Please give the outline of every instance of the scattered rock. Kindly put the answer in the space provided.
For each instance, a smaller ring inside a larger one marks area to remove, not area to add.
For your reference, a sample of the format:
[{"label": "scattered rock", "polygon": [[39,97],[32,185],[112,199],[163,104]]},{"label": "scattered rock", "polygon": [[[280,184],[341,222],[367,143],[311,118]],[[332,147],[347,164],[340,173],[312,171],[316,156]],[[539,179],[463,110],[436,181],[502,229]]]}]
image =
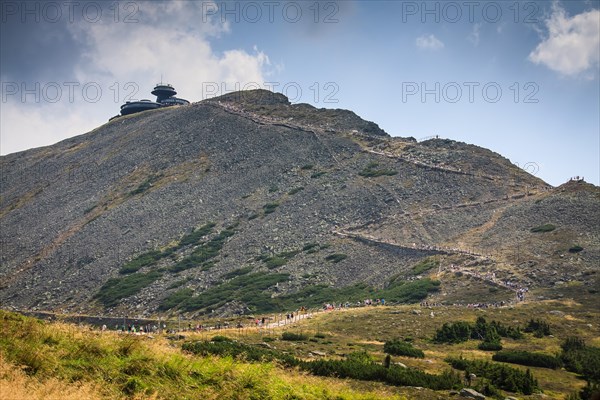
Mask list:
[{"label": "scattered rock", "polygon": [[461,396],[475,399],[482,400],[486,399],[486,396],[472,389],[468,388],[463,388],[459,393]]},{"label": "scattered rock", "polygon": [[412,314],[417,315],[421,315],[422,312],[420,311],[422,310],[414,309],[412,310]]},{"label": "scattered rock", "polygon": [[313,350],[309,352],[311,353],[309,354],[312,354],[318,356],[326,356],[326,353],[321,351]]}]

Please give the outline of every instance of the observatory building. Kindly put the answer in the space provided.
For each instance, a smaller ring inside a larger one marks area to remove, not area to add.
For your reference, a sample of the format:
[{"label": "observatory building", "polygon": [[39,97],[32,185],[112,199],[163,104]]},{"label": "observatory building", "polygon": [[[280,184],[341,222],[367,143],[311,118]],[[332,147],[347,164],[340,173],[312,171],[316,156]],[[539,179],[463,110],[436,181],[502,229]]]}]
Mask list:
[{"label": "observatory building", "polygon": [[[155,86],[154,90],[151,93],[157,97],[155,102],[145,99],[138,101],[128,101],[120,107],[121,111],[120,117],[122,116],[153,109],[177,105],[186,105],[191,104],[187,100],[175,97],[177,93],[172,85],[163,83],[161,82]],[[116,118],[117,116],[110,119]]]}]

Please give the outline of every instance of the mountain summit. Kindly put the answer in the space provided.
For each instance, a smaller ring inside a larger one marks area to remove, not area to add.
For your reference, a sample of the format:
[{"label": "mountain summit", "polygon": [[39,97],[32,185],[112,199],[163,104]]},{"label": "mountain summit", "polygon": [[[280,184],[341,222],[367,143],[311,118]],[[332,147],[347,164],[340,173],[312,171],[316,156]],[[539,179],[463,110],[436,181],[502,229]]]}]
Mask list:
[{"label": "mountain summit", "polygon": [[261,90],[229,94],[186,106],[162,108],[120,117],[88,133],[53,145],[1,157],[1,304],[21,309],[148,315],[179,310],[190,315],[244,313],[317,305],[324,301],[358,301],[367,296],[385,297],[390,301],[418,301],[428,295],[440,302],[513,301],[517,289],[525,289],[532,298],[595,294],[600,260],[600,188],[577,180],[555,188],[519,168],[500,155],[473,145],[438,138],[420,142],[412,138],[391,137],[378,126],[347,110],[319,109],[306,104],[291,104],[285,96]]}]

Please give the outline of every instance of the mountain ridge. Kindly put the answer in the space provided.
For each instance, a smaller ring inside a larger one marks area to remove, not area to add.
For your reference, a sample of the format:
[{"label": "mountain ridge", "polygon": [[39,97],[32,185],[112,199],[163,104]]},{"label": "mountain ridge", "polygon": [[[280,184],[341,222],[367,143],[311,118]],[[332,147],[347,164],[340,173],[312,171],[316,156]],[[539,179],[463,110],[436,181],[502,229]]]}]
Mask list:
[{"label": "mountain ridge", "polygon": [[[0,157],[3,174],[0,207],[3,246],[0,299],[4,305],[34,309],[119,312],[127,310],[150,316],[174,293],[188,288],[192,299],[237,280],[227,275],[246,268],[248,272],[239,276],[288,274],[290,278],[256,290],[266,296],[291,296],[307,287],[326,285],[341,288],[364,282],[383,289],[396,276],[413,279],[412,267],[432,255],[443,265],[475,263],[477,269],[506,271],[506,277],[544,291],[563,278],[588,286],[597,280],[600,235],[593,222],[598,220],[599,188],[582,182],[570,182],[555,188],[515,166],[506,159],[486,149],[446,139],[417,140],[389,136],[374,123],[363,120],[350,111],[317,109],[307,105],[291,105],[285,96],[260,90],[226,95],[187,106],[148,111],[119,118],[87,133],[41,149],[33,149]],[[109,307],[98,302],[98,293],[110,279],[123,280],[155,273],[156,279]],[[173,249],[172,253],[128,275],[118,271],[144,253]],[[429,275],[442,281],[442,288],[435,296],[452,300],[461,287],[448,272]],[[177,247],[182,238],[210,222],[215,229],[191,245]],[[235,306],[224,304],[215,307],[223,312],[250,312],[238,298]],[[555,230],[534,235],[532,227],[553,223]],[[193,255],[212,250],[210,260],[194,260]],[[524,272],[518,266],[527,261],[536,262]],[[575,244],[584,248],[579,253],[568,253]],[[561,272],[567,264],[571,269],[567,278]],[[382,242],[378,245],[364,243],[371,238]],[[192,266],[175,272],[176,264]]]}]

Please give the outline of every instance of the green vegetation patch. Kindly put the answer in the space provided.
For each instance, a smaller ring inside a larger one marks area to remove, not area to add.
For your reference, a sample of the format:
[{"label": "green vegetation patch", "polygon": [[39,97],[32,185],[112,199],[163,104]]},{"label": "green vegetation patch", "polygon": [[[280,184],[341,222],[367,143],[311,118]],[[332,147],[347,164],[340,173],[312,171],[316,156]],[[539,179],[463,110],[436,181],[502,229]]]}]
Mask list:
[{"label": "green vegetation patch", "polygon": [[386,341],[384,345],[384,352],[391,355],[402,356],[417,358],[424,358],[424,354],[422,350],[414,348],[412,344],[406,341],[395,339],[396,340]]},{"label": "green vegetation patch", "polygon": [[209,241],[201,244],[196,247],[190,255],[184,258],[168,269],[170,272],[177,273],[189,269],[201,266],[203,270],[209,270],[214,264],[210,261],[218,256],[225,243],[226,239],[234,235],[236,231],[231,227],[226,228],[228,229],[223,230]]},{"label": "green vegetation patch", "polygon": [[298,367],[315,375],[343,378],[349,378],[367,381],[377,381],[399,386],[417,386],[429,388],[435,390],[447,390],[460,386],[460,376],[450,371],[445,372],[439,375],[432,375],[413,368],[403,368],[396,366],[386,367],[377,363],[365,352],[351,353],[343,360],[327,360],[301,361],[292,356],[273,349],[266,349],[246,344],[229,341],[211,342],[201,341],[182,344],[183,350],[202,356],[216,355],[234,357],[256,362],[277,361],[285,367]]},{"label": "green vegetation patch", "polygon": [[472,339],[486,340],[488,337],[488,342],[492,342],[491,337],[497,335],[500,337],[506,337],[514,339],[522,339],[523,335],[519,327],[507,326],[497,321],[487,322],[484,317],[478,317],[475,324],[463,321],[459,321],[451,323],[445,323],[435,333],[433,339],[434,343],[447,343],[451,344],[463,342]]},{"label": "green vegetation patch", "polygon": [[122,266],[119,271],[120,274],[130,274],[136,272],[140,269],[144,267],[153,265],[157,263],[164,256],[162,252],[157,250],[153,250],[142,254],[133,259]]},{"label": "green vegetation patch", "polygon": [[298,193],[303,190],[304,190],[304,187],[302,186],[291,189],[288,193],[288,195],[294,195]]},{"label": "green vegetation patch", "polygon": [[439,261],[438,261],[434,259],[429,259],[429,258],[421,261],[415,265],[414,265],[412,269],[414,274],[419,275],[423,273],[439,266]]},{"label": "green vegetation patch", "polygon": [[600,347],[589,346],[585,344],[584,340],[578,337],[568,337],[561,346],[562,350],[560,357],[566,370],[580,374],[588,380],[598,384],[600,381]]},{"label": "green vegetation patch", "polygon": [[583,247],[578,245],[573,245],[575,246],[570,247],[568,251],[571,253],[577,253],[583,251],[584,249]]},{"label": "green vegetation patch", "polygon": [[545,224],[530,229],[531,232],[536,233],[550,232],[556,229],[556,226],[552,224]]},{"label": "green vegetation patch", "polygon": [[371,162],[361,171],[359,173],[360,176],[368,178],[383,176],[392,176],[398,173],[396,170],[383,168],[379,168],[379,164],[375,162]]},{"label": "green vegetation patch", "polygon": [[157,175],[152,175],[150,176],[146,179],[135,189],[130,192],[129,191],[129,196],[132,196],[144,193],[152,187],[152,184],[159,180],[159,179],[163,176],[159,174]]},{"label": "green vegetation patch", "polygon": [[539,389],[538,383],[528,368],[524,373],[522,370],[499,364],[487,361],[475,360],[467,360],[461,357],[459,358],[448,358],[446,360],[453,368],[475,374],[475,375],[489,379],[493,385],[501,389],[516,393],[521,393],[527,395],[532,394]]},{"label": "green vegetation patch", "polygon": [[126,298],[138,293],[142,289],[148,286],[161,277],[161,273],[157,271],[152,271],[143,275],[138,273],[121,278],[111,278],[101,287],[99,291],[94,297],[102,303],[106,307],[112,307],[117,305],[121,299]]},{"label": "green vegetation patch", "polygon": [[521,365],[553,369],[558,369],[562,367],[562,363],[560,359],[554,356],[542,353],[525,351],[509,350],[505,350],[498,352],[492,356],[492,360],[502,362],[517,364]]},{"label": "green vegetation patch", "polygon": [[194,290],[187,288],[176,291],[164,299],[159,306],[159,310],[164,311],[176,307],[183,302],[187,300],[193,296]]},{"label": "green vegetation patch", "polygon": [[268,214],[273,213],[280,204],[276,202],[271,202],[273,203],[268,203],[263,206],[263,208],[264,214]]},{"label": "green vegetation patch", "polygon": [[179,307],[185,311],[189,311],[213,309],[217,308],[233,300],[237,300],[242,302],[252,309],[261,309],[266,311],[275,309],[274,302],[270,294],[267,290],[280,282],[286,282],[289,278],[289,274],[273,274],[255,273],[236,277],[227,282],[211,288],[194,297],[190,297],[180,303]]},{"label": "green vegetation patch", "polygon": [[287,341],[305,341],[309,339],[308,335],[295,333],[291,332],[283,332],[281,336],[281,339]]},{"label": "green vegetation patch", "polygon": [[252,271],[253,267],[249,266],[250,267],[241,268],[230,272],[223,275],[221,279],[230,279],[243,275],[250,273]]},{"label": "green vegetation patch", "polygon": [[215,223],[208,223],[196,229],[195,229],[190,233],[183,236],[179,242],[179,247],[191,245],[198,245],[202,238],[210,234],[215,226]]},{"label": "green vegetation patch", "polygon": [[347,255],[346,254],[336,253],[334,254],[332,254],[325,257],[325,260],[328,261],[335,263],[338,263],[342,261],[347,258]]},{"label": "green vegetation patch", "polygon": [[257,257],[257,261],[263,261],[267,267],[267,268],[272,269],[285,265],[288,261],[295,257],[295,256],[301,252],[300,250],[294,250],[292,251],[287,251],[281,252],[273,256],[270,256],[266,254],[261,255]]}]

